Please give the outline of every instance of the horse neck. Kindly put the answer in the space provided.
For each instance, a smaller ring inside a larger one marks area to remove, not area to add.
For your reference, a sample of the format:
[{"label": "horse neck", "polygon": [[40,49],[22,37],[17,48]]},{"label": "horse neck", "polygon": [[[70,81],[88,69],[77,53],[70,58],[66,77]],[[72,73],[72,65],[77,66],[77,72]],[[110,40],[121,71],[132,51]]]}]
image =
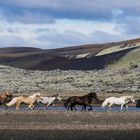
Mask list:
[{"label": "horse neck", "polygon": [[51,97],[50,100],[51,101],[53,102],[56,98],[57,97]]},{"label": "horse neck", "polygon": [[28,96],[31,98],[36,98],[37,95],[35,94]]},{"label": "horse neck", "polygon": [[85,96],[87,95],[83,96],[83,98],[87,98],[88,102],[91,102],[93,98],[93,97],[89,95]]},{"label": "horse neck", "polygon": [[131,96],[122,96],[121,98],[125,100],[129,100],[129,97]]}]

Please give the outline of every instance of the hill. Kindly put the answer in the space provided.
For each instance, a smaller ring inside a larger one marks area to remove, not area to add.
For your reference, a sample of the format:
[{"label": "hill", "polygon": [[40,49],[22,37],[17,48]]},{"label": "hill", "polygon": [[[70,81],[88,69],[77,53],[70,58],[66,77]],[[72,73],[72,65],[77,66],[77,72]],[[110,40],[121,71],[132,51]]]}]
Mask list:
[{"label": "hill", "polygon": [[0,64],[2,65],[6,65],[14,67],[32,70],[52,70],[56,69],[65,70],[90,70],[101,69],[109,67],[113,69],[118,68],[129,68],[132,64],[137,65],[140,61],[140,39],[133,39],[135,40],[130,40],[118,42],[114,43],[114,42],[110,43],[100,44],[92,44],[77,46],[62,48],[57,49],[43,50],[38,48],[24,47],[16,47],[0,48]]}]

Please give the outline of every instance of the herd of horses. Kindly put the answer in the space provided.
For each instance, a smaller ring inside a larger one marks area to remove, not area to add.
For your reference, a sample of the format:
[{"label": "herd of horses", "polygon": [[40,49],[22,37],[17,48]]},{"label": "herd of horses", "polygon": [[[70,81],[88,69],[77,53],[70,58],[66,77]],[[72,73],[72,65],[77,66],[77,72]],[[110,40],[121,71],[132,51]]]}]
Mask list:
[{"label": "herd of horses", "polygon": [[[46,109],[47,108],[51,105],[54,105],[54,101],[57,100],[62,100],[59,96],[59,94],[56,94],[48,97],[44,97],[39,93],[35,93],[29,96],[25,96],[13,97],[13,94],[8,92],[6,92],[0,94],[0,106],[1,104],[5,105],[6,109],[8,109],[8,107],[15,105],[17,111],[22,103],[27,104],[29,109],[33,110],[35,107],[35,105],[39,105],[41,103],[46,105]],[[64,106],[65,106],[67,110],[77,110],[75,106],[77,105],[81,105],[82,107],[81,111],[86,111],[86,110],[88,106],[88,110],[91,111],[93,110],[92,105],[93,98],[95,100],[99,103],[101,102],[98,97],[96,93],[95,92],[91,92],[87,94],[82,96],[72,96],[68,98],[68,99],[64,101]],[[123,96],[119,97],[111,97],[104,100],[102,104],[102,107],[106,107],[107,106],[109,111],[111,111],[111,107],[114,105],[120,105],[121,107],[121,112],[125,106],[125,110],[128,110],[128,103],[132,102],[135,103],[134,97],[132,96]]]}]

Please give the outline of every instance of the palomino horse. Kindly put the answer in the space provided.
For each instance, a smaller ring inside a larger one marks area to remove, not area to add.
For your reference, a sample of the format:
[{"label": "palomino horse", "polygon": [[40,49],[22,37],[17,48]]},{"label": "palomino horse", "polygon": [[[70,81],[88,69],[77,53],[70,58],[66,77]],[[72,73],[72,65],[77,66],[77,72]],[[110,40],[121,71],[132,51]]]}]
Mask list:
[{"label": "palomino horse", "polygon": [[19,107],[21,103],[24,103],[29,105],[28,108],[32,110],[34,109],[34,103],[35,103],[37,99],[41,99],[40,93],[36,93],[30,96],[21,96],[13,98],[10,102],[6,104],[8,107],[14,105],[16,105],[16,110],[19,110]]},{"label": "palomino horse", "polygon": [[64,103],[64,105],[67,109],[68,111],[70,107],[71,110],[75,109],[76,111],[75,105],[82,105],[83,107],[81,111],[84,110],[85,111],[86,110],[86,106],[87,106],[91,107],[87,110],[93,110],[91,103],[93,98],[98,101],[99,101],[99,100],[96,93],[95,92],[91,92],[86,95],[82,96],[73,96],[68,98]]},{"label": "palomino horse", "polygon": [[1,93],[0,96],[0,105],[2,105],[2,104],[6,106],[6,110],[7,108],[6,103],[12,100],[13,95],[11,94],[13,93],[6,92],[5,93]]},{"label": "palomino horse", "polygon": [[105,99],[106,100],[102,103],[102,107],[104,107],[108,106],[109,107],[109,111],[113,110],[111,109],[111,105],[112,107],[115,103],[115,105],[121,105],[121,112],[123,110],[123,106],[127,107],[126,108],[125,110],[128,110],[128,105],[126,105],[130,102],[133,102],[134,104],[135,101],[133,96],[120,96],[122,97],[117,98],[119,97],[112,97]]},{"label": "palomino horse", "polygon": [[[53,104],[54,105],[54,101],[57,100],[61,101],[61,98],[59,97],[59,94],[56,94],[49,97],[41,97],[41,99],[37,99],[36,103],[37,102],[38,105],[40,102],[44,104],[47,105],[47,109],[48,107]],[[41,100],[42,99],[42,100]]]}]

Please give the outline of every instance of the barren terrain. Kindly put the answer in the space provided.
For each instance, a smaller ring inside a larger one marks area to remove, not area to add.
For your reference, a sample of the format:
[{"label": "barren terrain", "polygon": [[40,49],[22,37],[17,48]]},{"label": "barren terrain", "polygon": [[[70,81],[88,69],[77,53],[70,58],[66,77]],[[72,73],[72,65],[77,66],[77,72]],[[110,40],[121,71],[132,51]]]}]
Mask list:
[{"label": "barren terrain", "polygon": [[1,112],[0,113],[0,131],[1,139],[14,139],[12,140],[19,139],[39,139],[37,138],[44,139],[52,139],[52,140],[56,139],[61,140],[59,139],[68,140],[77,140],[75,139],[81,140],[104,139],[108,140],[112,139],[116,140],[121,139],[121,140],[126,139],[139,139],[140,135],[140,112],[84,112],[80,112],[58,111],[29,111],[23,112],[24,111],[15,112],[7,111],[3,111]]}]

